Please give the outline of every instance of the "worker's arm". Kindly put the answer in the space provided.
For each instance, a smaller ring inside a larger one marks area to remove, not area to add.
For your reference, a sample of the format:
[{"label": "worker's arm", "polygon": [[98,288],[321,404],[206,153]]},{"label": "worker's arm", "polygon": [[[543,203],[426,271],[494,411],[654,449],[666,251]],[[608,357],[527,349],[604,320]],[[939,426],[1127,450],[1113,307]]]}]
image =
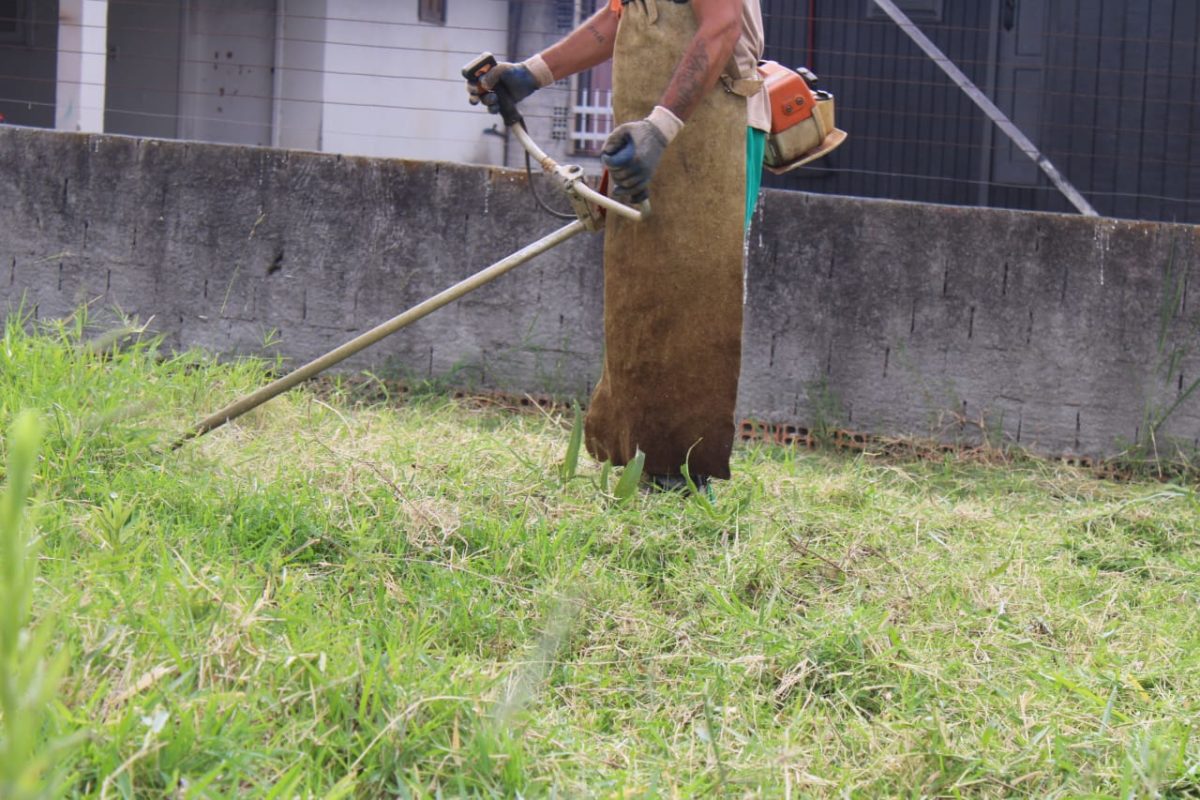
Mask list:
[{"label": "worker's arm", "polygon": [[613,196],[635,202],[647,199],[649,183],[666,148],[699,106],[705,95],[715,87],[724,68],[728,64],[741,33],[742,0],[690,0],[699,27],[676,67],[659,103],[645,119],[621,125],[607,138],[601,159],[608,169],[615,185]]},{"label": "worker's arm", "polygon": [[742,0],[690,0],[699,29],[683,54],[658,105],[670,110],[682,123],[687,121],[705,96],[716,84],[725,67],[729,62],[741,34],[741,18]]},{"label": "worker's arm", "polygon": [[571,33],[546,50],[521,63],[501,62],[475,84],[468,83],[468,93],[473,104],[482,101],[493,114],[499,112],[498,101],[493,90],[497,84],[503,84],[515,104],[519,103],[537,90],[561,79],[596,66],[612,57],[619,17],[606,4],[602,9]]},{"label": "worker's arm", "polygon": [[618,15],[606,5],[588,20],[563,39],[543,52],[541,55],[556,81],[589,69],[610,59],[613,53],[619,19]]}]

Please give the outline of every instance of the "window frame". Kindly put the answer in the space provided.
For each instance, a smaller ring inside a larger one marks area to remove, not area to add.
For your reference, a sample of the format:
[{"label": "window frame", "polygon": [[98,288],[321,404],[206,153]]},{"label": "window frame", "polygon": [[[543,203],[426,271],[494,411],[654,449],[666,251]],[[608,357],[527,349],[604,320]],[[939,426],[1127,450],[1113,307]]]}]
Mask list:
[{"label": "window frame", "polygon": [[423,23],[442,26],[447,25],[447,7],[449,0],[417,0],[417,9],[418,21]]},{"label": "window frame", "polygon": [[33,5],[32,0],[15,0],[15,18],[10,18],[5,21],[12,22],[12,30],[7,30],[0,28],[0,44],[14,44],[22,46],[32,46],[32,35],[33,31],[32,16]]}]

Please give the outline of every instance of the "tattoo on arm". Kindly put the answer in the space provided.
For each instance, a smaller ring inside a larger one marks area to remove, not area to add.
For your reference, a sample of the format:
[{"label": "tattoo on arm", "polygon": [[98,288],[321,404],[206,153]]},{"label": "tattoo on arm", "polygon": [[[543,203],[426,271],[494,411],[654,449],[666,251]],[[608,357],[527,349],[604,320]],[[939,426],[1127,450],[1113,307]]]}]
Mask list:
[{"label": "tattoo on arm", "polygon": [[716,86],[722,70],[732,55],[742,31],[741,0],[692,0],[698,29],[690,44],[683,53],[660,103],[685,122],[701,103],[706,94]]},{"label": "tattoo on arm", "polygon": [[594,23],[590,23],[586,26],[588,31],[596,42],[599,44],[603,44],[606,42],[606,38],[602,32],[598,30]]},{"label": "tattoo on arm", "polygon": [[618,21],[606,2],[600,4],[600,9],[586,22],[577,27],[563,39],[543,51],[543,56],[548,66],[556,77],[561,78],[576,74],[599,64],[612,57]]},{"label": "tattoo on arm", "polygon": [[699,103],[708,88],[706,84],[711,62],[707,50],[702,43],[695,43],[685,54],[673,77],[664,100],[666,106],[685,118]]}]

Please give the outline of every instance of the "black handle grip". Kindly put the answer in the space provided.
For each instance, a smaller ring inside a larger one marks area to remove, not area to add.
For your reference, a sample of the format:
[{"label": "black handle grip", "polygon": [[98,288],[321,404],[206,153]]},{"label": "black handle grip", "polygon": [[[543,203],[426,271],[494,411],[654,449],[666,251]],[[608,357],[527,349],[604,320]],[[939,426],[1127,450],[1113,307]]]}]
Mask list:
[{"label": "black handle grip", "polygon": [[462,76],[470,83],[475,84],[489,71],[498,64],[493,54],[489,52],[484,52],[478,56],[462,68]]},{"label": "black handle grip", "polygon": [[[491,90],[497,97],[500,114],[506,126],[524,125],[523,118],[506,87],[500,82]],[[485,52],[462,68],[462,75],[470,84],[477,84],[484,75],[497,66],[497,62],[493,54]]]}]

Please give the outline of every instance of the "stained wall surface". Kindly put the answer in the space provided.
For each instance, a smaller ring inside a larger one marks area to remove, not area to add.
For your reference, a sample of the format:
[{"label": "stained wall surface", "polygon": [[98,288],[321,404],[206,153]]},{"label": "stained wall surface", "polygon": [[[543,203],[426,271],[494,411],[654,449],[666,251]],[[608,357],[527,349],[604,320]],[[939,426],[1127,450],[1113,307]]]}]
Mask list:
[{"label": "stained wall surface", "polygon": [[[1052,455],[1111,456],[1154,429],[1156,442],[1200,443],[1200,305],[1196,298],[1200,229],[1188,226],[770,191],[765,194],[750,234],[741,417],[773,423],[842,427],[873,434],[975,439],[984,434]],[[117,309],[151,322],[171,348],[202,347],[219,354],[282,355],[293,362],[313,358],[553,230],[559,224],[534,207],[522,172],[441,163],[341,157],[329,154],[64,133],[5,126],[0,134],[0,308],[55,319],[88,302],[97,316]],[[361,354],[345,366],[470,386],[587,397],[602,361],[601,237],[584,234]]]}]

